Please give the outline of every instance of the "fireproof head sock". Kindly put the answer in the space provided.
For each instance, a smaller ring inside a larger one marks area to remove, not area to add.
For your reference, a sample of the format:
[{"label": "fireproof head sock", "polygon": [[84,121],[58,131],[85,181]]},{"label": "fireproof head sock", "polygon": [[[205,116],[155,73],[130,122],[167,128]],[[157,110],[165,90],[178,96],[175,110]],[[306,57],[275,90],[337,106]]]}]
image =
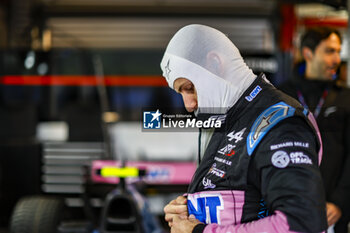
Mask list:
[{"label": "fireproof head sock", "polygon": [[239,98],[254,80],[257,77],[245,63],[239,51],[226,35],[216,29],[203,25],[193,24],[181,28],[171,39],[167,47],[161,62],[161,67],[163,74],[171,88],[173,88],[174,81],[179,78],[185,78],[191,81],[194,85],[197,91],[198,99],[198,108],[196,113],[224,113],[236,103]]}]

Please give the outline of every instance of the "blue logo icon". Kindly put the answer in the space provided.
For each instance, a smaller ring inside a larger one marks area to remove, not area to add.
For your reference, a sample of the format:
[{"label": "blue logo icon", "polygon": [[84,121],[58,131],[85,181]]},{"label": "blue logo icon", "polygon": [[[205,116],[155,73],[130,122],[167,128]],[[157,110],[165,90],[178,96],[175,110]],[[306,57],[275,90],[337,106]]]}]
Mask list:
[{"label": "blue logo icon", "polygon": [[245,97],[246,100],[250,102],[257,96],[262,89],[258,84],[254,89],[250,94],[250,95]]},{"label": "blue logo icon", "polygon": [[155,113],[155,111],[150,112],[147,111],[143,112],[143,128],[146,129],[160,129],[161,127],[161,117],[159,117],[163,114],[161,114],[158,109]]}]

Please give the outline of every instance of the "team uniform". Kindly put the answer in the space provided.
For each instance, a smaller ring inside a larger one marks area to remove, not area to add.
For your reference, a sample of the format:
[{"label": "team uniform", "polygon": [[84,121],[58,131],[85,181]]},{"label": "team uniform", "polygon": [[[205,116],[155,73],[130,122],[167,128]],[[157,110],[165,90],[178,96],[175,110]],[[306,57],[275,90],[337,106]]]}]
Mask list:
[{"label": "team uniform", "polygon": [[321,159],[319,155],[320,141],[317,136],[316,130],[309,119],[311,115],[306,111],[293,99],[283,94],[266,81],[262,74],[256,80],[240,99],[227,113],[224,125],[214,133],[190,185],[188,196],[188,206],[189,214],[194,214],[198,220],[209,225],[199,225],[194,232],[320,232],[327,228],[323,191],[318,165]]},{"label": "team uniform", "polygon": [[[258,78],[245,63],[236,47],[225,34],[209,26],[195,24],[182,27],[170,40],[161,62],[162,72],[170,87],[174,89],[174,82],[179,78],[184,78],[190,81],[195,88],[197,107],[195,113],[198,118],[204,115],[216,116],[223,113],[218,119],[225,115],[225,120],[220,129],[206,129],[201,132],[200,148],[204,153],[187,192],[188,213],[193,215],[204,224],[196,224],[192,232],[216,232],[220,233],[251,232],[281,233],[286,232],[321,232],[327,229],[326,206],[321,177],[318,165],[321,160],[322,146],[314,119],[297,101],[274,88],[262,74]],[[183,221],[183,227],[173,225],[175,231],[179,229],[191,229],[191,221]]]}]

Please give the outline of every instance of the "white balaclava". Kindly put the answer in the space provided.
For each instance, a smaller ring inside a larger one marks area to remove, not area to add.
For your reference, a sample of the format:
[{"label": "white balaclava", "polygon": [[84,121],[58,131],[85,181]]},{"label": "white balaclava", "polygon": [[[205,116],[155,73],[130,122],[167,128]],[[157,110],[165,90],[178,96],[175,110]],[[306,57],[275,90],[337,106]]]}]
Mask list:
[{"label": "white balaclava", "polygon": [[224,113],[236,103],[239,98],[254,80],[256,76],[246,64],[241,56],[239,51],[233,43],[221,32],[213,28],[203,25],[193,24],[181,28],[173,37],[170,41],[161,62],[161,67],[163,74],[171,88],[173,88],[174,81],[179,78],[186,78],[192,82],[197,91],[198,107],[196,114],[201,113]]}]

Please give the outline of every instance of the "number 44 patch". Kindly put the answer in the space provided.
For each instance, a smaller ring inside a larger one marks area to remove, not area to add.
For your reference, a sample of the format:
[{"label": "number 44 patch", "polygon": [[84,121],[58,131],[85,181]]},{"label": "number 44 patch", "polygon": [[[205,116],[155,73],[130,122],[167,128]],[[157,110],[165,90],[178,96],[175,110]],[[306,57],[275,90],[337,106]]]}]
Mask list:
[{"label": "number 44 patch", "polygon": [[235,133],[235,131],[233,131],[228,134],[227,135],[229,141],[231,141],[235,139],[234,143],[236,143],[242,140],[243,139],[243,135],[246,129],[247,128],[244,128],[238,132]]}]

